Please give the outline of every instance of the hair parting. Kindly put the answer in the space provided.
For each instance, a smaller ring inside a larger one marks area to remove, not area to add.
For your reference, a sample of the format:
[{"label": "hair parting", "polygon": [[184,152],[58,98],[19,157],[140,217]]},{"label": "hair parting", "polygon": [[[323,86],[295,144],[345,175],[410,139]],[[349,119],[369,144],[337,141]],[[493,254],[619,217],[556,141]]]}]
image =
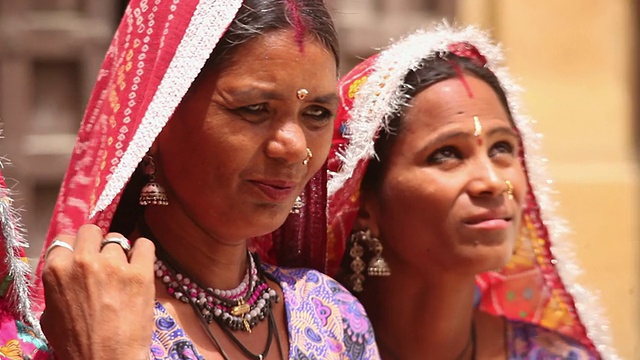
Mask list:
[{"label": "hair parting", "polygon": [[306,29],[300,13],[300,10],[295,0],[286,0],[287,8],[290,18],[289,20],[294,30],[295,36],[295,40],[298,45],[300,52],[304,52],[304,40]]}]

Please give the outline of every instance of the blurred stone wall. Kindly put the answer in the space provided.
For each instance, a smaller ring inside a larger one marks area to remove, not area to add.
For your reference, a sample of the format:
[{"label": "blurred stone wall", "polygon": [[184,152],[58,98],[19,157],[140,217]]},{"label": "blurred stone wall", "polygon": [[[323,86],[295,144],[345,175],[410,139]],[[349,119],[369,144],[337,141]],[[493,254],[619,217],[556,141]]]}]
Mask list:
[{"label": "blurred stone wall", "polygon": [[31,243],[30,256],[37,256],[50,218],[57,191],[67,165],[82,115],[107,47],[115,29],[117,14],[121,5],[115,1],[95,0],[28,0],[22,1],[0,0],[0,119],[4,121],[3,130],[5,138],[0,142],[0,155],[5,156],[16,165],[6,164],[4,171],[9,186],[15,187],[17,205],[26,210],[22,213]]},{"label": "blurred stone wall", "polygon": [[582,265],[583,275],[579,278],[582,284],[598,293],[602,304],[611,321],[614,344],[624,359],[640,359],[640,317],[638,297],[640,246],[639,209],[638,144],[638,4],[637,0],[458,0],[456,17],[459,22],[478,24],[489,29],[505,48],[507,62],[513,75],[525,89],[524,104],[537,123],[536,129],[543,134],[543,152],[548,158],[548,172],[557,191],[558,211],[568,222],[573,231],[571,239],[575,244],[577,261]]}]

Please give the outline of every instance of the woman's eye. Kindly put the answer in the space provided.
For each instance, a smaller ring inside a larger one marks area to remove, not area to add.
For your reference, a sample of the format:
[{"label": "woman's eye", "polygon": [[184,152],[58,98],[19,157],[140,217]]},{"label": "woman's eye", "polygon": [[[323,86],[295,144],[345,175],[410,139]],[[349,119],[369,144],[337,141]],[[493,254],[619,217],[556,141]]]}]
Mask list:
[{"label": "woman's eye", "polygon": [[456,148],[452,146],[445,146],[435,151],[428,157],[427,161],[431,164],[440,164],[448,161],[460,159],[462,158],[461,152]]},{"label": "woman's eye", "polygon": [[304,116],[312,118],[313,120],[321,122],[333,119],[333,113],[327,109],[323,107],[314,107],[307,109],[303,114]]},{"label": "woman's eye", "polygon": [[493,156],[501,154],[505,154],[514,155],[515,153],[515,146],[510,143],[506,141],[500,141],[495,144],[491,147],[489,155]]},{"label": "woman's eye", "polygon": [[236,112],[243,120],[254,123],[260,123],[269,118],[269,110],[266,104],[253,104],[251,105],[243,106],[235,109],[234,112]]},{"label": "woman's eye", "polygon": [[240,108],[240,110],[250,112],[259,112],[266,109],[266,106],[263,104],[255,104],[246,106]]}]

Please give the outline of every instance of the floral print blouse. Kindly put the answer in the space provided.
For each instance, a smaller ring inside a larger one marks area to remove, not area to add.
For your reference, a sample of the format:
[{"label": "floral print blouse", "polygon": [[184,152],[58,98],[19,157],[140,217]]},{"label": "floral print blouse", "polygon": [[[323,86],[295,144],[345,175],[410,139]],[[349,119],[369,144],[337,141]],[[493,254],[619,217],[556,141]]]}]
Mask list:
[{"label": "floral print blouse", "polygon": [[[283,290],[289,337],[289,359],[303,360],[318,359],[328,360],[333,359],[380,359],[375,343],[373,330],[362,306],[347,290],[334,280],[316,270],[279,268],[262,264],[263,269],[268,277],[279,283]],[[198,352],[189,337],[160,303],[155,304],[155,328],[149,359],[158,360],[200,360],[204,359]]]}]

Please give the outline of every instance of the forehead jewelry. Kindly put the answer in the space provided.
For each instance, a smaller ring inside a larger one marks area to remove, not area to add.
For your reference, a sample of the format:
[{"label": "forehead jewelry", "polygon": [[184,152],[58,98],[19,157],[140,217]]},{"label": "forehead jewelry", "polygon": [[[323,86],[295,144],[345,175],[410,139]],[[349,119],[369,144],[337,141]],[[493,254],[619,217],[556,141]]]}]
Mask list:
[{"label": "forehead jewelry", "polygon": [[313,154],[310,148],[306,148],[306,153],[307,153],[305,158],[303,159],[302,163],[303,165],[307,165],[313,156]]},{"label": "forehead jewelry", "polygon": [[302,89],[297,90],[296,95],[299,100],[304,100],[308,94],[309,93],[307,89],[303,88],[300,88]]},{"label": "forehead jewelry", "polygon": [[473,116],[474,126],[474,136],[477,137],[481,136],[482,134],[482,124],[481,124],[478,116]]},{"label": "forehead jewelry", "polygon": [[514,189],[513,185],[510,180],[505,180],[506,188],[507,186],[506,191],[507,195],[510,200],[514,198]]},{"label": "forehead jewelry", "polygon": [[474,115],[473,117],[474,125],[474,137],[476,137],[480,145],[482,142],[481,136],[482,134],[482,129],[483,131],[482,125],[479,119],[479,117]]}]

